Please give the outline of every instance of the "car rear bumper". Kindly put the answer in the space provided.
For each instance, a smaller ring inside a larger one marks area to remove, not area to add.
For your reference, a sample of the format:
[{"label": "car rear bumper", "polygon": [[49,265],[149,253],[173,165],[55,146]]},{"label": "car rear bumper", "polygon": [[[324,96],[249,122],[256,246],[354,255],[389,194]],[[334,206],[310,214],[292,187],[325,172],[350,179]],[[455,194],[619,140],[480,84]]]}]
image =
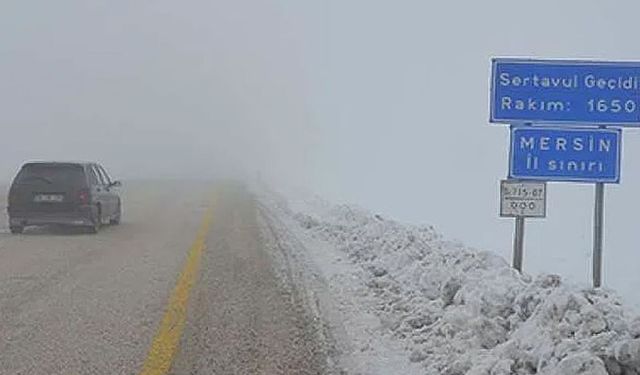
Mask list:
[{"label": "car rear bumper", "polygon": [[87,206],[76,209],[78,210],[67,212],[33,212],[29,211],[15,212],[9,212],[9,220],[10,226],[48,225],[52,224],[69,225],[92,225],[93,223],[91,218],[92,216],[91,208]]}]

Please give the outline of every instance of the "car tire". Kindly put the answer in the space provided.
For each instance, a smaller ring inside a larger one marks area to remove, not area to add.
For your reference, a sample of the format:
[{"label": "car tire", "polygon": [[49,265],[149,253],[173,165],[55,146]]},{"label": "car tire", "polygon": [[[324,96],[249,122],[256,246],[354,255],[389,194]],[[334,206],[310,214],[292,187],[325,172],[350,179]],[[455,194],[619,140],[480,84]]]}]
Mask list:
[{"label": "car tire", "polygon": [[110,220],[110,225],[119,225],[121,221],[121,214],[122,212],[121,208],[121,204],[119,201],[118,206],[118,208],[116,213]]},{"label": "car tire", "polygon": [[92,223],[92,225],[88,226],[89,233],[94,234],[98,233],[100,229],[102,223],[101,212],[101,207],[99,206],[98,205],[96,215],[91,219]]},{"label": "car tire", "polygon": [[23,233],[24,229],[24,227],[22,226],[10,226],[10,232],[13,234],[19,234]]}]

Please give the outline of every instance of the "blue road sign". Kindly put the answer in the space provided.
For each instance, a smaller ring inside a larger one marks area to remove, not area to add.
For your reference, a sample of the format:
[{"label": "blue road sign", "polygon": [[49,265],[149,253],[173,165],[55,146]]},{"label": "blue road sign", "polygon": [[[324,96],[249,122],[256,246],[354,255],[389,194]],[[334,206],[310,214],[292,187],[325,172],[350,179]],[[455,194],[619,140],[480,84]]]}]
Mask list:
[{"label": "blue road sign", "polygon": [[603,62],[513,59],[492,59],[492,70],[490,117],[490,122],[499,123],[548,123],[552,125],[578,124],[583,125],[601,125],[640,126],[640,62]]},{"label": "blue road sign", "polygon": [[621,129],[570,129],[525,126],[511,128],[511,145],[509,178],[517,179],[557,181],[620,183],[621,135]]}]

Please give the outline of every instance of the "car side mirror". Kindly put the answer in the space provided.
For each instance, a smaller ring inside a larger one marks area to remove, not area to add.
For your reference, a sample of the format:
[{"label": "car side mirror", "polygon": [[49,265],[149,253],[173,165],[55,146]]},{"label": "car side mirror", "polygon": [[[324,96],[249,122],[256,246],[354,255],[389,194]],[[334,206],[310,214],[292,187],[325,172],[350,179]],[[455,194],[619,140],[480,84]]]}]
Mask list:
[{"label": "car side mirror", "polygon": [[110,187],[118,187],[122,186],[122,185],[121,181],[113,181],[110,185]]}]

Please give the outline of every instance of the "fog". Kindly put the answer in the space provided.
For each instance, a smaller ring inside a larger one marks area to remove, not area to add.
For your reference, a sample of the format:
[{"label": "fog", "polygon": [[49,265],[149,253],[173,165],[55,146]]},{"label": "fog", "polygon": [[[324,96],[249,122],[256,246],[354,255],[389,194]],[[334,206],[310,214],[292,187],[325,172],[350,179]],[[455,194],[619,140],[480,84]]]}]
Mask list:
[{"label": "fog", "polygon": [[0,70],[3,135],[1,168],[7,178],[23,160],[39,158],[100,160],[123,176],[197,177],[245,173],[261,169],[291,177],[293,170],[301,171],[306,162],[312,126],[307,95],[309,85],[298,45],[302,42],[279,4],[255,2],[194,2],[179,5],[173,1],[147,2],[87,2],[83,1],[35,2],[4,2],[0,23]]},{"label": "fog", "polygon": [[[300,186],[317,192],[332,200],[353,202],[402,221],[433,224],[449,237],[510,257],[513,221],[498,218],[498,181],[507,174],[508,131],[505,126],[488,124],[489,63],[492,56],[519,56],[549,58],[595,58],[611,60],[640,60],[636,29],[639,6],[636,1],[482,1],[339,1],[78,1],[2,1],[0,5],[0,179],[10,179],[24,159],[98,159],[119,178],[197,178],[262,176],[276,186]],[[528,224],[524,265],[526,272],[557,272],[573,282],[589,282],[593,186],[577,184],[550,184],[548,218]],[[620,291],[628,301],[640,306],[635,287],[640,283],[635,214],[640,208],[635,192],[640,191],[640,130],[625,129],[622,184],[607,187],[605,254],[605,284]]]}]

